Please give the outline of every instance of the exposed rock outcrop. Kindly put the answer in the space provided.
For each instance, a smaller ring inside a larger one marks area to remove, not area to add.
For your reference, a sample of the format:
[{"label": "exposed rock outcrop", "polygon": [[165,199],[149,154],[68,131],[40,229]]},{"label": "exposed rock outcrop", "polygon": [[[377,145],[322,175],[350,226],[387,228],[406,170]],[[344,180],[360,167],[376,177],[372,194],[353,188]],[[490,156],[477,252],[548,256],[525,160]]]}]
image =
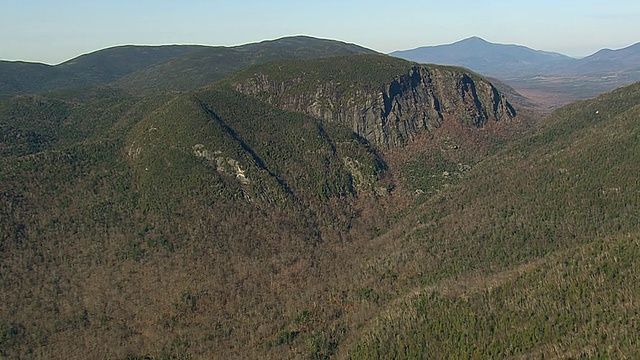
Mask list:
[{"label": "exposed rock outcrop", "polygon": [[356,84],[346,84],[337,78],[323,83],[307,81],[305,73],[295,74],[283,81],[274,81],[264,74],[259,73],[235,85],[236,90],[259,98],[283,109],[301,112],[331,122],[339,122],[351,127],[353,131],[375,145],[382,147],[393,147],[402,145],[422,131],[438,127],[445,121],[458,121],[468,126],[481,127],[492,121],[510,121],[515,118],[516,112],[503,95],[489,82],[474,74],[470,74],[459,68],[417,65],[412,65],[406,73],[395,77],[392,81],[375,87],[360,86]]}]

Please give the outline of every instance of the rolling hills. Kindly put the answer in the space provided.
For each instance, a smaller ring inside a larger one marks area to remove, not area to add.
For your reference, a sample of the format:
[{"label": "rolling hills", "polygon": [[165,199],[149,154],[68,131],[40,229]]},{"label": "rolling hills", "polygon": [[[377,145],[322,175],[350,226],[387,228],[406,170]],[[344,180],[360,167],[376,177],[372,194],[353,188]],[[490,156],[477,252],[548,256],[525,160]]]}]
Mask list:
[{"label": "rolling hills", "polygon": [[365,53],[372,54],[374,51],[352,44],[303,36],[296,36],[230,47],[193,46],[189,45],[143,46],[123,46],[105,49],[83,55],[55,66],[33,63],[0,61],[0,94],[13,94],[34,93],[85,86],[104,85],[114,83],[116,87],[123,88],[130,92],[155,92],[191,90],[203,86],[250,65],[280,59],[308,59],[319,57]]},{"label": "rolling hills", "polygon": [[102,50],[80,56],[55,66],[35,63],[0,61],[0,94],[11,94],[34,93],[60,89],[94,85],[103,85],[114,81],[124,76],[143,69],[149,66],[167,61],[175,57],[183,56],[189,53],[204,49],[202,46],[122,46]]},{"label": "rolling hills", "polygon": [[[279,53],[282,43],[257,43],[266,59],[208,83],[210,73],[194,70],[194,87],[174,93],[155,80],[126,86],[128,75],[107,86],[57,89],[46,93],[8,96],[0,100],[0,356],[11,358],[72,358],[105,357],[123,359],[256,358],[575,357],[585,356],[630,357],[637,356],[637,263],[640,196],[638,163],[640,83],[561,108],[532,125],[498,88],[481,76],[457,67],[417,64],[379,54],[344,54],[344,43],[315,42],[306,61],[297,54]],[[145,69],[162,68],[171,61],[188,64],[197,51]]]}]

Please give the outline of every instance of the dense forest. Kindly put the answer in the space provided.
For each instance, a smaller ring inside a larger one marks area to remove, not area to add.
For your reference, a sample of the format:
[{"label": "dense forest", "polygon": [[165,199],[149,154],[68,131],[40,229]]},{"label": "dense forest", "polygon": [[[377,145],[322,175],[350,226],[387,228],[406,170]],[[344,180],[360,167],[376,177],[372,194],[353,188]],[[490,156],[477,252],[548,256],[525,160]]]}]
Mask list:
[{"label": "dense forest", "polygon": [[[225,52],[252,54],[244,69],[226,68],[202,77],[190,88],[167,88],[161,72],[211,62],[212,51],[193,48],[152,53],[153,57],[97,80],[34,91],[8,93],[0,99],[0,354],[4,358],[105,358],[128,359],[259,358],[428,358],[637,357],[640,346],[638,272],[640,249],[640,163],[640,83],[563,107],[539,120],[530,109],[513,103],[484,77],[459,68],[418,65],[342,44],[315,43],[305,37],[289,44],[276,42]],[[404,141],[380,143],[367,139],[374,124]],[[342,113],[373,114],[379,108],[386,111],[355,124]],[[289,56],[283,49],[302,46],[300,41],[314,49]],[[155,75],[145,80],[140,69]]]}]

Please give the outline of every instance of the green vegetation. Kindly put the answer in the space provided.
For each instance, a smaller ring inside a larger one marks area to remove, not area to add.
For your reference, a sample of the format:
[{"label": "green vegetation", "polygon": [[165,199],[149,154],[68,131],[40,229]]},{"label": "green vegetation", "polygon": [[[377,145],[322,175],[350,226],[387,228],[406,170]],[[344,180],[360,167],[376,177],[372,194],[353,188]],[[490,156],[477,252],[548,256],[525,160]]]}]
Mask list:
[{"label": "green vegetation", "polygon": [[[481,129],[448,119],[399,148],[377,149],[343,125],[274,107],[263,98],[239,93],[231,85],[252,78],[255,67],[217,84],[184,93],[138,96],[114,87],[94,87],[1,98],[0,109],[0,358],[116,358],[120,359],[257,358],[354,358],[637,357],[639,297],[637,270],[640,251],[639,223],[640,84],[560,109],[525,132],[500,127]],[[286,87],[303,95],[319,82],[332,83],[344,93],[379,86],[408,71],[409,62],[378,56],[359,55],[310,61],[273,62],[259,68],[272,79],[286,83],[303,75],[305,80]],[[261,50],[266,58],[273,54],[268,47]]]},{"label": "green vegetation", "polygon": [[[288,60],[276,61],[249,67],[225,79],[220,83],[235,86],[251,86],[256,87],[258,97],[278,107],[283,107],[283,102],[293,98],[299,101],[311,101],[318,91],[322,92],[324,102],[320,104],[320,108],[333,110],[339,104],[331,104],[333,94],[339,94],[338,101],[344,100],[345,106],[354,105],[346,103],[363,104],[372,93],[376,94],[384,87],[401,76],[406,76],[416,64],[402,59],[376,54],[361,54],[357,56],[344,56],[306,60]],[[463,72],[461,68],[437,65],[430,65],[428,69],[443,73],[433,76],[453,76]],[[268,80],[275,88],[261,88],[260,82]],[[479,75],[468,72],[464,73],[475,81],[482,79]],[[254,89],[247,89],[248,92],[254,92]],[[457,89],[449,89],[453,93]]]},{"label": "green vegetation", "polygon": [[59,150],[86,140],[92,141],[104,138],[119,139],[150,110],[168,100],[169,96],[152,96],[141,98],[124,95],[120,92],[109,88],[81,88],[81,89],[53,92],[40,95],[20,95],[0,101],[0,140],[0,153],[4,156],[21,156],[54,149]]},{"label": "green vegetation", "polygon": [[202,46],[119,46],[79,56],[64,63],[55,66],[35,63],[0,61],[0,87],[0,94],[15,94],[34,93],[54,90],[75,88],[85,86],[105,85],[127,75],[144,69],[155,64],[164,62],[176,57],[184,56],[188,54],[206,48]]},{"label": "green vegetation", "polygon": [[638,356],[638,309],[633,303],[638,300],[638,277],[636,270],[640,253],[639,239],[636,233],[613,238],[597,239],[587,244],[549,255],[540,260],[509,271],[439,284],[403,300],[401,306],[395,306],[391,316],[375,322],[374,328],[361,337],[361,342],[350,355],[353,359],[406,358],[420,358],[426,355],[436,358],[573,357],[602,357],[621,358]]},{"label": "green vegetation", "polygon": [[569,354],[582,355],[634,356],[637,346],[633,310],[619,306],[622,293],[626,303],[636,301],[635,272],[628,270],[636,267],[638,212],[640,205],[636,175],[640,170],[634,156],[638,151],[639,83],[590,101],[575,104],[558,111],[540,123],[534,132],[482,162],[460,183],[423,205],[418,224],[387,245],[393,251],[372,260],[367,271],[381,277],[385,273],[403,274],[398,281],[417,285],[389,309],[402,315],[389,318],[382,316],[373,323],[373,330],[362,337],[352,354],[356,358],[411,357],[417,353],[427,353],[437,357],[488,357],[554,355]]},{"label": "green vegetation", "polygon": [[413,63],[403,60],[386,56],[374,55],[362,55],[357,57],[351,56],[345,56],[317,59],[309,61],[297,60],[277,61],[261,65],[250,67],[229,78],[224,82],[235,83],[240,83],[249,79],[258,72],[278,84],[288,82],[293,82],[285,88],[291,92],[305,93],[305,91],[315,91],[319,84],[336,82],[340,93],[348,91],[366,91],[372,88],[377,89],[383,84],[391,82],[395,77],[408,71]]},{"label": "green vegetation", "polygon": [[48,91],[109,84],[132,93],[151,93],[192,90],[209,84],[253,64],[259,64],[281,59],[307,59],[354,54],[371,54],[376,52],[359,46],[335,41],[302,36],[296,36],[276,40],[231,47],[221,47],[178,45],[154,46],[121,46],[110,48],[79,56],[61,64],[53,66],[33,63],[0,61],[0,94],[13,94],[36,93]]},{"label": "green vegetation", "polygon": [[126,76],[117,81],[116,85],[131,91],[146,93],[161,91],[183,91],[196,89],[209,84],[255,64],[262,64],[283,59],[299,59],[304,60],[320,58],[359,54],[374,54],[374,51],[350,44],[302,36],[298,36],[233,47],[212,47],[164,62]]},{"label": "green vegetation", "polygon": [[[283,327],[284,315],[274,315],[273,310],[308,294],[293,296],[279,289],[302,286],[299,279],[325,270],[312,265],[325,260],[333,244],[360,236],[370,238],[374,228],[368,224],[359,224],[353,205],[364,200],[384,174],[385,165],[375,152],[347,130],[300,114],[280,111],[228,89],[211,89],[182,95],[145,97],[105,96],[66,92],[11,98],[2,103],[2,125],[32,132],[52,140],[42,145],[24,137],[6,137],[0,173],[3,267],[2,286],[4,290],[2,354],[9,357],[32,353],[46,358],[55,355],[76,357],[96,339],[114,339],[93,347],[97,353],[109,353],[122,358],[146,353],[170,357],[176,354],[215,354],[230,341],[252,341],[255,347],[273,331]],[[129,353],[118,339],[144,336],[150,336],[148,345]],[[252,330],[269,316],[278,316],[257,334]],[[371,183],[354,182],[355,170]],[[197,317],[205,332],[190,326]],[[20,299],[25,292],[32,294],[26,303]],[[81,330],[86,336],[66,336]],[[347,157],[358,166],[347,166]],[[137,322],[141,313],[147,320]],[[143,289],[146,301],[138,296]]]}]

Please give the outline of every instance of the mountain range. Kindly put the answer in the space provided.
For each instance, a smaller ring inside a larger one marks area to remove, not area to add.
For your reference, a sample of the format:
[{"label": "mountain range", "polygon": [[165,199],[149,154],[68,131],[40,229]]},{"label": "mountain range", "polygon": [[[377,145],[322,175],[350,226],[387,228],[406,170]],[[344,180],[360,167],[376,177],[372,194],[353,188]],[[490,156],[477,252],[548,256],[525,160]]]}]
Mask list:
[{"label": "mountain range", "polygon": [[123,87],[130,91],[180,91],[192,89],[205,85],[250,65],[281,59],[306,59],[322,56],[332,56],[376,52],[356,45],[302,36],[298,36],[231,47],[192,46],[188,45],[146,46],[122,46],[110,48],[83,55],[55,66],[36,63],[0,61],[0,94],[34,93],[74,87],[112,84],[117,87]]},{"label": "mountain range", "polygon": [[640,266],[639,198],[640,82],[565,106],[542,118],[530,118],[532,112],[513,90],[466,68],[413,62],[374,52],[358,45],[306,37],[295,37],[228,48],[126,46],[98,51],[56,66],[6,62],[1,65],[30,71],[0,73],[0,136],[0,357],[62,359],[107,358],[122,359],[299,358],[303,359],[608,357],[637,359],[640,292],[636,269]]},{"label": "mountain range", "polygon": [[588,98],[640,80],[640,43],[618,50],[603,49],[592,55],[579,59],[552,52],[541,51],[518,45],[495,44],[477,37],[473,37],[458,42],[446,45],[420,47],[412,50],[396,51],[390,55],[422,63],[432,63],[462,66],[484,75],[500,79],[525,95],[547,104],[550,96],[555,96],[557,101],[550,104],[557,106],[573,100]]},{"label": "mountain range", "polygon": [[444,45],[420,47],[412,50],[397,51],[390,54],[391,55],[418,62],[462,66],[485,75],[507,80],[513,77],[519,77],[523,75],[530,75],[534,76],[553,71],[553,69],[573,62],[575,59],[558,53],[534,50],[524,46],[515,45],[495,44],[478,37],[472,37],[448,45]]},{"label": "mountain range", "polygon": [[[155,46],[122,46],[106,49],[83,55],[55,66],[35,63],[0,61],[0,95],[38,92],[82,86],[109,85],[134,93],[143,94],[158,91],[182,91],[194,89],[220,79],[252,64],[258,64],[280,59],[307,59],[319,56],[359,54],[375,54],[375,51],[353,44],[304,36],[299,36],[231,47],[179,45]],[[452,44],[422,47],[411,50],[397,51],[390,54],[414,62],[461,66],[494,79],[496,84],[509,93],[511,87],[538,105],[545,112],[575,100],[588,98],[640,80],[640,43],[618,50],[605,49],[579,60],[557,53],[535,50],[523,46],[491,43],[478,37],[472,37]]]}]

